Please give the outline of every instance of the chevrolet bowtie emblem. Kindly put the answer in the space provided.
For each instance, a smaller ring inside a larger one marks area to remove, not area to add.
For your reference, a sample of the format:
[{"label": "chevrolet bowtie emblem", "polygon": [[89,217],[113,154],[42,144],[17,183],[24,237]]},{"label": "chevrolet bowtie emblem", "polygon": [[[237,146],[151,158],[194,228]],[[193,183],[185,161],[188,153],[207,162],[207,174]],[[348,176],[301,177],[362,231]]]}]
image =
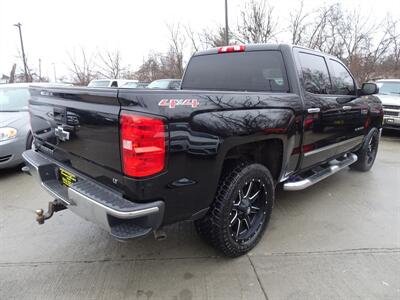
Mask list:
[{"label": "chevrolet bowtie emblem", "polygon": [[64,130],[62,126],[58,126],[55,130],[55,135],[60,139],[58,140],[65,141],[69,140],[70,133],[69,132]]}]

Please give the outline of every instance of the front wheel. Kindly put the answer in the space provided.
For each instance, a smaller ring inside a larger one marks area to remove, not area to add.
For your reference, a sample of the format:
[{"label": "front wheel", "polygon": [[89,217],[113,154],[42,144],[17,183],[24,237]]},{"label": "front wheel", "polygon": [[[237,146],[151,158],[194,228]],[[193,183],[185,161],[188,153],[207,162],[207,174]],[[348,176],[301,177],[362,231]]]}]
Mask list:
[{"label": "front wheel", "polygon": [[195,222],[196,228],[201,236],[226,255],[232,257],[236,257],[246,253],[256,246],[263,234],[268,224],[271,215],[274,198],[274,184],[273,179],[269,171],[265,166],[258,164],[246,164],[242,163],[222,178],[217,193],[216,197],[207,215],[202,219]]},{"label": "front wheel", "polygon": [[350,165],[350,168],[355,170],[364,172],[369,171],[372,167],[376,158],[378,150],[379,141],[380,137],[378,128],[372,128],[366,137],[364,142],[362,146],[356,153],[358,160],[354,164]]}]

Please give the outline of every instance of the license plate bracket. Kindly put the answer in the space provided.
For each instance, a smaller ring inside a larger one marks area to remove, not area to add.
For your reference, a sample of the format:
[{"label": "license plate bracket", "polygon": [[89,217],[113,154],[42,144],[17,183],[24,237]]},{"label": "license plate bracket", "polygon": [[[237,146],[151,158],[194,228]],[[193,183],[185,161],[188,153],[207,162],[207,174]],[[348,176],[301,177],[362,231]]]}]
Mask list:
[{"label": "license plate bracket", "polygon": [[64,186],[69,187],[74,183],[77,182],[77,177],[70,172],[62,168],[59,168],[59,177],[61,182]]}]

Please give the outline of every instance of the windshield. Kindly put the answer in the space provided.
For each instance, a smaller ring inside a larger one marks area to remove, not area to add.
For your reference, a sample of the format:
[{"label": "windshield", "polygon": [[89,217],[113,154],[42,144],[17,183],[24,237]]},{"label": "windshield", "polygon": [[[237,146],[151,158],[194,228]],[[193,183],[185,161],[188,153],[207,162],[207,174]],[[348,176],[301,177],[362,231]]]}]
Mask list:
[{"label": "windshield", "polygon": [[27,110],[28,108],[28,103],[30,95],[28,88],[0,88],[0,111],[18,111]]},{"label": "windshield", "polygon": [[157,80],[152,82],[146,87],[149,88],[166,89],[168,88],[169,84],[170,81],[168,80]]},{"label": "windshield", "polygon": [[134,82],[127,82],[129,83],[125,83],[122,87],[131,88],[136,88],[138,87],[138,83]]},{"label": "windshield", "polygon": [[94,80],[96,81],[91,81],[88,86],[91,87],[108,87],[110,82],[111,81],[105,80]]},{"label": "windshield", "polygon": [[377,84],[379,88],[379,94],[395,94],[400,95],[400,82],[377,82]]}]

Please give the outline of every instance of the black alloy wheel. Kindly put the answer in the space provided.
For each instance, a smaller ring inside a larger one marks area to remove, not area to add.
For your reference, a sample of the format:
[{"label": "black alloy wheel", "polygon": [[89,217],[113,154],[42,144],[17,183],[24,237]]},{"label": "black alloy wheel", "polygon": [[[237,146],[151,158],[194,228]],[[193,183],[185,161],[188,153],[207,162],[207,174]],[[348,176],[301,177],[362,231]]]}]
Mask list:
[{"label": "black alloy wheel", "polygon": [[229,225],[231,235],[234,240],[239,243],[247,242],[255,236],[260,229],[265,219],[266,212],[265,211],[268,202],[267,197],[267,192],[265,188],[265,184],[261,182],[261,180],[253,177],[249,182],[245,182],[243,186],[239,188],[237,197],[233,203],[231,214],[230,213],[231,219]]}]

